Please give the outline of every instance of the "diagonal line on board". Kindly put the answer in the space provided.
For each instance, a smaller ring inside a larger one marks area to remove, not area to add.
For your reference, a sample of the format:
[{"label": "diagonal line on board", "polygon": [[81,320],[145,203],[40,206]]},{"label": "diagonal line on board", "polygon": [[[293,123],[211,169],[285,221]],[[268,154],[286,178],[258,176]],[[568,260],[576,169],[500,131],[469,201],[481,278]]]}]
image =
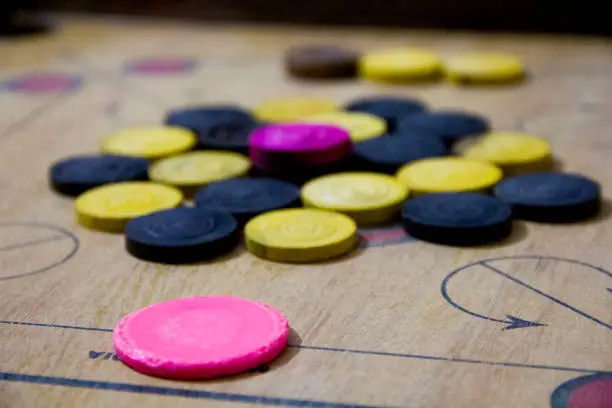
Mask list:
[{"label": "diagonal line on board", "polygon": [[116,73],[112,71],[98,68],[84,58],[80,57],[74,61],[84,70],[101,82],[114,86],[118,89],[122,89],[125,91],[131,91],[132,95],[138,96],[147,103],[151,104],[164,109],[168,106],[166,103],[149,93],[129,82],[123,72]]},{"label": "diagonal line on board", "polygon": [[612,325],[609,324],[591,315],[574,307],[569,304],[546,293],[510,275],[491,265],[486,262],[480,262],[481,265],[489,270],[498,274],[550,300],[594,322],[607,328],[612,330]]},{"label": "diagonal line on board", "polygon": [[25,128],[25,127],[34,123],[59,106],[61,101],[65,100],[69,96],[73,95],[77,92],[71,91],[70,92],[62,93],[56,95],[52,97],[45,103],[33,110],[23,117],[10,124],[0,135],[0,140],[6,140]]},{"label": "diagonal line on board", "polygon": [[98,69],[97,71],[92,71],[92,74],[95,75],[96,79],[107,84],[115,86],[119,91],[121,89],[125,92],[130,92],[133,96],[137,96],[146,103],[151,104],[157,107],[165,109],[168,106],[159,99],[151,94],[131,84],[124,78],[119,75],[115,76],[112,73]]}]

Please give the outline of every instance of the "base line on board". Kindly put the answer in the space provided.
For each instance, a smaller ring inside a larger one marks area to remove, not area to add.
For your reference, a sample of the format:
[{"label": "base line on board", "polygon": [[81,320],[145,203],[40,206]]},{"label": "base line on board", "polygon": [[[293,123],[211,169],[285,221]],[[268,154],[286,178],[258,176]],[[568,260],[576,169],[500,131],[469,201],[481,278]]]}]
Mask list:
[{"label": "base line on board", "polygon": [[274,406],[332,408],[375,408],[380,406],[338,403],[313,400],[265,396],[261,395],[221,392],[171,387],[154,386],[115,382],[92,380],[64,377],[24,374],[8,372],[0,372],[0,381],[29,383],[70,387],[124,392],[200,399]]},{"label": "base line on board", "polygon": [[[390,352],[367,350],[318,346],[312,346],[297,344],[289,344],[287,347],[307,350],[359,354],[378,356],[394,357],[415,359],[462,363],[519,368],[526,368],[548,370],[583,373],[608,373],[612,374],[612,371],[571,367],[518,363],[498,361],[493,361],[470,359],[414,354]],[[54,328],[68,329],[88,331],[106,332],[111,333],[114,329],[66,325],[0,320],[0,324]]]}]

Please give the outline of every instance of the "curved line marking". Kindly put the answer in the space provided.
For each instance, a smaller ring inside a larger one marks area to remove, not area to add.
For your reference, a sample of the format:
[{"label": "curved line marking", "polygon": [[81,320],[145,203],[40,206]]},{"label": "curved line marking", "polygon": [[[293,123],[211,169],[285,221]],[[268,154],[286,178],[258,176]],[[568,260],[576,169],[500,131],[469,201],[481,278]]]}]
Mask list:
[{"label": "curved line marking", "polygon": [[75,234],[68,230],[58,226],[50,224],[34,222],[25,223],[15,222],[0,222],[0,226],[19,226],[29,228],[47,228],[63,234],[68,238],[69,238],[73,241],[74,245],[73,249],[65,257],[54,263],[37,270],[23,274],[0,277],[0,281],[14,279],[33,275],[45,272],[63,264],[73,257],[79,249],[80,245],[80,242],[78,238]]},{"label": "curved line marking", "polygon": [[493,318],[470,311],[459,305],[449,297],[447,288],[448,283],[453,276],[466,269],[474,266],[481,265],[496,273],[508,278],[512,281],[530,289],[543,296],[597,323],[611,330],[612,326],[593,317],[543,292],[531,287],[523,282],[500,271],[488,264],[490,262],[515,259],[528,259],[551,260],[570,263],[582,266],[600,272],[612,279],[612,273],[602,267],[585,262],[567,258],[552,256],[528,255],[518,255],[516,256],[510,256],[490,258],[470,263],[455,270],[445,277],[441,285],[441,293],[445,300],[452,306],[465,313],[481,319],[502,323],[510,323],[507,321]]},{"label": "curved line marking", "polygon": [[612,379],[612,373],[600,373],[602,372],[591,375],[578,377],[564,382],[558,386],[552,393],[550,399],[550,404],[551,408],[568,408],[567,403],[573,391],[578,388],[595,381]]}]

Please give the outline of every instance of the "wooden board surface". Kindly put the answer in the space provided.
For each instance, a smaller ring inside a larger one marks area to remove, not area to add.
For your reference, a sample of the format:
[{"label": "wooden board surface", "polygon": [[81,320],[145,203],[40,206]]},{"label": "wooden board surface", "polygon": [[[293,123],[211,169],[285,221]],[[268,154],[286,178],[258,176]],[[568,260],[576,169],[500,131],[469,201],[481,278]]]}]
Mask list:
[{"label": "wooden board surface", "polygon": [[[74,224],[72,201],[50,192],[45,176],[51,161],[73,154],[95,152],[101,137],[124,126],[158,124],[168,108],[197,103],[239,103],[249,107],[266,98],[293,95],[324,95],[341,102],[369,94],[407,95],[422,98],[435,108],[469,108],[489,116],[496,128],[525,130],[549,138],[564,169],[582,173],[600,180],[606,193],[612,186],[611,160],[612,45],[605,39],[454,34],[430,32],[347,30],[195,25],[70,17],[62,20],[61,30],[46,38],[2,40],[0,47],[0,279],[0,407],[216,407],[273,405],[294,406],[508,407],[548,407],[551,391],[567,380],[594,372],[612,372],[612,250],[612,227],[608,204],[598,220],[572,225],[542,225],[518,222],[512,238],[504,244],[471,249],[459,249],[413,241],[394,228],[371,232],[355,255],[330,263],[298,266],[266,262],[240,249],[219,261],[196,266],[168,267],[138,261],[124,252],[122,236],[88,231]],[[207,382],[175,382],[141,376],[112,358],[112,329],[122,316],[152,303],[185,296],[228,294],[265,301],[287,315],[293,330],[290,347],[267,371]],[[529,66],[533,77],[527,85],[510,88],[460,89],[444,84],[403,87],[380,86],[354,81],[313,84],[287,79],[282,72],[281,53],[289,44],[329,41],[363,50],[405,44],[428,46],[446,56],[467,49],[500,49],[520,54]],[[70,92],[22,93],[4,85],[21,74],[67,73],[79,80]],[[190,70],[179,75],[146,75],[125,71],[126,63],[145,57],[191,60]],[[508,315],[545,325],[512,329]]]}]

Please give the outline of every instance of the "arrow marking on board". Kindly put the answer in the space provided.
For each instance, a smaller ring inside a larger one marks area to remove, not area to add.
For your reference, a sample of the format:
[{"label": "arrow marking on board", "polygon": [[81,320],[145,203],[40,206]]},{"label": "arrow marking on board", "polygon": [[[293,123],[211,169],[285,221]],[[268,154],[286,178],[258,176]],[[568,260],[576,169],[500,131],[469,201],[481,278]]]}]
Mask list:
[{"label": "arrow marking on board", "polygon": [[512,315],[506,315],[506,319],[499,319],[488,316],[471,311],[461,306],[451,299],[448,293],[447,286],[450,279],[463,269],[458,270],[453,272],[446,277],[442,283],[441,290],[442,294],[446,301],[454,307],[465,313],[478,318],[494,322],[505,324],[505,327],[501,330],[507,330],[531,327],[546,326],[545,323],[522,319]]},{"label": "arrow marking on board", "polygon": [[526,320],[510,315],[506,315],[508,320],[502,322],[509,324],[501,330],[507,330],[521,328],[541,326],[548,326],[544,323]]},{"label": "arrow marking on board", "polygon": [[[565,302],[539,290],[504,272],[490,265],[487,261],[491,261],[507,259],[511,259],[511,257],[505,258],[490,259],[467,265],[450,273],[443,281],[441,287],[442,294],[446,301],[452,306],[463,312],[475,317],[482,319],[505,324],[506,325],[502,330],[542,326],[547,326],[547,323],[526,320],[510,315],[506,315],[506,320],[498,319],[471,311],[461,306],[451,299],[447,289],[448,283],[452,277],[471,266],[479,265],[536,293],[600,325],[612,330],[612,325],[602,321],[572,306]],[[612,276],[609,272],[601,268],[588,265],[579,261],[555,257],[519,256],[518,258],[549,259],[574,263],[589,267],[610,277]],[[612,288],[606,288],[611,294]]]}]

